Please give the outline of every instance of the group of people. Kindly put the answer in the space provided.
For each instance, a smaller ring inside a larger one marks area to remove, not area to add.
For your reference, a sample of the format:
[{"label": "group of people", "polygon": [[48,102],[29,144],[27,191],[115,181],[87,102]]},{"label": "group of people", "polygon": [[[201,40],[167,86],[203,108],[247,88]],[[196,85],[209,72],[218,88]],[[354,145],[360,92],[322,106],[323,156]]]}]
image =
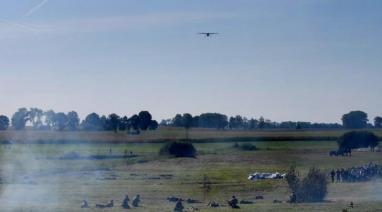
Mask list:
[{"label": "group of people", "polygon": [[[237,198],[233,195],[231,199],[229,201],[228,199],[228,204],[231,208],[238,209],[240,208],[238,204],[239,204],[239,202]],[[177,199],[174,210],[174,212],[183,212],[184,207],[182,203],[184,201],[180,198],[178,199]],[[209,205],[212,207],[217,207],[220,205],[214,201],[212,205],[210,201]]]},{"label": "group of people", "polygon": [[366,181],[371,179],[375,177],[382,177],[382,166],[376,164],[372,162],[370,162],[370,163],[363,166],[347,168],[343,168],[335,170],[333,169],[330,173],[330,175],[332,183],[337,182],[337,183],[342,182],[357,182]]},{"label": "group of people", "polygon": [[[128,195],[126,195],[122,203],[122,207],[125,209],[129,209],[131,208],[129,204],[130,199],[129,199]],[[140,196],[139,194],[135,196],[132,201],[132,206],[135,207],[139,207],[140,201],[141,203]]]},{"label": "group of people", "polygon": [[[109,200],[111,201],[106,204],[96,204],[96,208],[110,208],[114,207],[114,202],[113,200]],[[138,193],[133,199],[131,203],[133,207],[139,207],[140,201],[141,203],[140,196]],[[129,204],[130,199],[129,198],[127,194],[122,202],[122,208],[126,209],[130,209],[131,208]],[[90,208],[90,207],[87,201],[85,200],[83,200],[81,206],[81,208]]]}]

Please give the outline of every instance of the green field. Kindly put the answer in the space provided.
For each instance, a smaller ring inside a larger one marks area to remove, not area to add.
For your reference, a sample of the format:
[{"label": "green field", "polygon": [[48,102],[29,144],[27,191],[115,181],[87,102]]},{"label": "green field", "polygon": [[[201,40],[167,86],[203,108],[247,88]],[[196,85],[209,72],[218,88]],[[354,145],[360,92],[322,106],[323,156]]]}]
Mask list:
[{"label": "green field", "polygon": [[[157,155],[162,143],[126,142],[94,142],[59,144],[48,144],[30,143],[19,140],[13,144],[1,144],[1,188],[0,211],[123,211],[120,205],[125,194],[129,194],[130,198],[139,193],[142,198],[142,207],[131,211],[172,211],[174,204],[167,201],[166,197],[171,195],[200,200],[201,204],[185,204],[186,208],[195,207],[203,211],[232,211],[227,207],[212,209],[206,206],[211,199],[223,204],[234,194],[240,199],[254,200],[255,204],[249,205],[241,205],[240,211],[340,211],[348,206],[350,201],[355,202],[355,208],[348,211],[375,211],[382,208],[382,180],[376,180],[372,182],[329,184],[329,193],[324,203],[294,204],[285,203],[290,193],[284,180],[266,180],[254,182],[247,180],[248,174],[258,171],[284,172],[294,164],[303,176],[312,167],[317,167],[326,172],[332,169],[366,164],[371,161],[382,164],[382,152],[354,152],[353,157],[344,157],[332,158],[328,156],[328,151],[336,148],[336,141],[248,141],[259,147],[258,151],[241,151],[233,148],[234,142],[207,142],[194,144],[198,152],[197,158],[170,158]],[[110,147],[114,156],[121,155],[131,151],[138,157],[97,160],[63,160],[59,157],[71,152],[75,152],[84,157],[92,155],[109,155]],[[6,134],[23,138],[29,134],[35,139],[45,132],[23,132],[17,135],[11,131],[1,133],[3,139]],[[111,209],[95,209],[95,203],[105,203],[112,198],[116,206]],[[96,141],[106,141],[105,138],[113,136],[130,137],[126,135],[94,133],[103,138]],[[164,136],[165,132],[155,131],[140,136],[144,140],[153,137],[150,133]],[[91,209],[80,209],[82,199],[89,201]],[[274,136],[289,133],[300,136],[300,132],[274,132]],[[210,184],[208,190],[202,186],[205,176]],[[203,137],[214,132],[207,130],[198,137]],[[255,200],[255,195],[263,195],[265,200]],[[70,134],[70,139],[74,139],[75,133],[64,133],[66,137]],[[284,201],[282,203],[273,204],[274,199]],[[178,130],[172,134],[182,135],[183,131]],[[171,129],[166,129],[167,136],[171,135]],[[84,134],[79,133],[80,140],[85,138]],[[214,131],[215,136],[221,132]],[[341,133],[333,131],[333,135]],[[191,136],[196,137],[196,131]],[[270,134],[272,132],[257,132]]]}]

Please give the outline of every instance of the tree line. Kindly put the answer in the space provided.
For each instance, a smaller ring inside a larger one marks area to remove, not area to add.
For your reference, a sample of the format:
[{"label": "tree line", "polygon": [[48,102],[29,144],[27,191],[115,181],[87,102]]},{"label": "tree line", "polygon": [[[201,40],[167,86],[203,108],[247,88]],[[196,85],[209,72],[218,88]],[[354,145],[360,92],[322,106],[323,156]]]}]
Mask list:
[{"label": "tree line", "polygon": [[300,122],[292,121],[277,122],[261,117],[257,119],[253,118],[249,118],[238,115],[230,117],[226,115],[218,113],[205,113],[194,116],[188,113],[181,114],[177,114],[174,118],[170,119],[162,120],[160,124],[162,126],[183,127],[187,129],[192,128],[204,128],[227,129],[245,130],[266,129],[345,129],[380,128],[382,128],[382,118],[378,116],[374,118],[374,124],[369,123],[367,112],[359,111],[352,111],[342,116],[342,125],[337,123],[315,123],[299,121]]},{"label": "tree line", "polygon": [[81,121],[77,112],[73,111],[67,113],[59,112],[55,112],[51,110],[44,111],[38,108],[21,108],[13,114],[10,120],[7,116],[0,115],[0,130],[6,130],[11,125],[16,130],[24,130],[28,124],[35,130],[41,130],[72,131],[80,130],[89,131],[126,131],[132,134],[138,134],[142,131],[149,130],[153,130],[157,129],[159,125],[158,122],[152,119],[152,115],[147,111],[142,111],[129,117],[125,116],[120,116],[114,113],[107,116],[103,115],[101,116],[96,113],[91,113],[86,116],[84,120]]},{"label": "tree line", "polygon": [[277,122],[261,117],[257,119],[238,115],[230,117],[220,113],[204,113],[194,116],[188,113],[181,114],[177,114],[174,118],[162,120],[160,124],[152,118],[151,114],[147,111],[143,111],[130,117],[124,116],[120,116],[114,113],[107,116],[103,115],[101,116],[96,113],[89,113],[82,122],[77,113],[73,111],[66,113],[50,110],[44,111],[38,108],[21,108],[14,113],[10,120],[7,116],[0,115],[0,130],[4,130],[11,126],[16,130],[24,130],[28,123],[33,129],[42,130],[72,131],[76,130],[95,131],[126,131],[133,134],[138,134],[143,130],[153,130],[157,129],[159,125],[164,126],[182,127],[186,129],[193,128],[207,128],[222,129],[245,130],[268,129],[352,129],[375,128],[382,128],[382,117],[378,116],[374,118],[374,122],[370,124],[367,113],[360,111],[352,111],[343,115],[341,119],[343,125],[336,123],[319,123],[287,121],[281,122]]}]

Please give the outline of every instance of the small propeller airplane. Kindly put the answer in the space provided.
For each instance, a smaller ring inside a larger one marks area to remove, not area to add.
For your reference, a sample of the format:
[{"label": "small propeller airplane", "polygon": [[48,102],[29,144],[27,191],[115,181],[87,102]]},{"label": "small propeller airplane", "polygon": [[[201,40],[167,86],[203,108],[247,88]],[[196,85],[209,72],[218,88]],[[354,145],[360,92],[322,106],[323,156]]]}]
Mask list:
[{"label": "small propeller airplane", "polygon": [[210,32],[201,32],[197,34],[199,34],[206,35],[204,36],[208,37],[212,35],[218,34],[220,33]]}]

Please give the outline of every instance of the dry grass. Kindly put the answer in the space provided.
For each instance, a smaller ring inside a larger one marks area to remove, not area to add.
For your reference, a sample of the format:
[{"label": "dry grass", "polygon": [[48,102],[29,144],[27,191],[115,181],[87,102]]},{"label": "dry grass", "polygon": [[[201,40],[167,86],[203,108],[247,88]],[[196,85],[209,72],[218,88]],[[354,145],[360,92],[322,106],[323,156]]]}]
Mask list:
[{"label": "dry grass", "polygon": [[[74,132],[33,131],[35,130],[13,131],[15,130],[0,131],[0,141],[8,140],[22,143],[44,141],[88,142],[110,142],[114,143],[129,142],[159,142],[169,140],[186,139],[186,131],[182,128],[163,127],[157,130],[144,132],[139,135],[130,135],[124,132],[115,133],[113,132],[86,132],[82,131]],[[347,130],[271,130],[251,131],[229,130],[199,129],[198,128],[189,130],[189,138],[192,140],[226,140],[231,141],[235,139],[260,140],[333,140],[343,134]],[[373,130],[378,136],[382,137],[382,130]]]},{"label": "dry grass", "polygon": [[[356,208],[350,211],[374,211],[382,206],[382,181],[359,183],[330,184],[327,202],[310,204],[272,204],[273,199],[286,201],[289,194],[286,183],[282,180],[268,180],[253,182],[247,180],[248,174],[257,171],[286,171],[290,165],[295,164],[302,175],[311,167],[315,166],[327,172],[333,168],[361,165],[373,161],[382,164],[381,153],[355,152],[353,157],[330,158],[326,152],[336,146],[334,141],[286,141],[280,142],[268,141],[255,143],[261,150],[252,152],[245,152],[232,148],[232,143],[206,143],[194,144],[201,154],[195,159],[187,158],[161,158],[157,154],[162,144],[157,143],[97,144],[21,144],[11,145],[10,149],[4,148],[1,144],[1,158],[0,169],[3,174],[2,195],[0,199],[0,211],[124,211],[119,206],[125,194],[134,195],[138,193],[143,197],[143,207],[133,211],[172,211],[174,204],[166,201],[166,196],[173,195],[200,200],[204,203],[193,205],[204,211],[233,211],[226,207],[218,209],[211,209],[205,206],[209,200],[215,200],[223,204],[233,193],[241,199],[254,200],[256,195],[264,195],[265,199],[256,201],[255,205],[242,205],[241,211],[340,211],[348,205],[350,201],[355,202]],[[110,146],[116,154],[126,149],[131,150],[140,155],[138,160],[147,160],[146,164],[130,159],[107,160],[101,161],[75,160],[71,161],[47,159],[43,156],[58,156],[71,151],[76,151],[83,155],[102,153],[107,153]],[[104,203],[113,198],[117,207],[109,210],[94,209],[95,203]],[[79,209],[82,199],[87,199],[92,208],[88,210]],[[211,184],[209,192],[203,189],[203,176],[207,176]],[[184,204],[187,208],[192,205]]]}]

